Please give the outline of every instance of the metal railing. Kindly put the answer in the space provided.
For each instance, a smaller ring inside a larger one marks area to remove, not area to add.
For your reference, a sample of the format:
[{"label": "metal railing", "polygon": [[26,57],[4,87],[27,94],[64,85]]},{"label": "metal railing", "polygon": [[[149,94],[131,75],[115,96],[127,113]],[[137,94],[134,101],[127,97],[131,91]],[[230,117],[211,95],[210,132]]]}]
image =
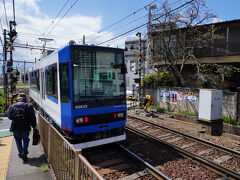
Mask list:
[{"label": "metal railing", "polygon": [[135,99],[131,99],[127,100],[127,107],[128,109],[135,108],[139,105],[139,101]]},{"label": "metal railing", "polygon": [[48,162],[57,180],[93,180],[103,180],[103,179],[85,158],[81,155],[81,151],[76,150],[53,126],[50,122],[45,119],[39,112],[36,112],[38,121],[38,126],[41,138],[41,143],[46,155],[48,159]]}]

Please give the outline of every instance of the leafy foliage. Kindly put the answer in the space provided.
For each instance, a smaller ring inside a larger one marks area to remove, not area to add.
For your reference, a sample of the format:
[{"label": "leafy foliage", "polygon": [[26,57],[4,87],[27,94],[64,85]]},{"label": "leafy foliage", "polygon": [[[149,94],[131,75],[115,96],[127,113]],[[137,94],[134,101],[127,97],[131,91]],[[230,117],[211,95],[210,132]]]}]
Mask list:
[{"label": "leafy foliage", "polygon": [[219,76],[216,76],[216,74],[208,74],[198,73],[197,76],[197,80],[196,82],[199,88],[204,88],[217,89],[221,89],[220,78]]},{"label": "leafy foliage", "polygon": [[43,163],[45,164],[41,164],[40,169],[42,172],[46,172],[49,171],[49,167],[47,163]]},{"label": "leafy foliage", "polygon": [[2,90],[0,90],[0,113],[3,113],[3,107],[5,102],[5,98],[4,91]]},{"label": "leafy foliage", "polygon": [[222,118],[221,119],[226,123],[236,126],[240,126],[240,122],[235,121],[235,120],[230,117],[222,116]]},{"label": "leafy foliage", "polygon": [[168,71],[164,71],[160,73],[152,73],[144,78],[142,82],[143,83],[143,87],[148,88],[155,88],[159,86],[175,86],[175,83],[174,74]]},{"label": "leafy foliage", "polygon": [[184,111],[180,111],[179,113],[184,115],[193,116],[199,116],[197,114],[190,112]]},{"label": "leafy foliage", "polygon": [[149,106],[149,109],[156,109],[158,111],[156,112],[161,112],[162,113],[166,111],[167,111],[167,110],[161,107],[157,106]]},{"label": "leafy foliage", "polygon": [[224,77],[228,77],[229,78],[236,72],[240,72],[240,68],[235,67],[231,65],[217,64],[199,64],[198,68],[197,79],[197,83],[200,88],[210,88],[219,89],[223,89],[221,82],[222,81],[224,80]]}]

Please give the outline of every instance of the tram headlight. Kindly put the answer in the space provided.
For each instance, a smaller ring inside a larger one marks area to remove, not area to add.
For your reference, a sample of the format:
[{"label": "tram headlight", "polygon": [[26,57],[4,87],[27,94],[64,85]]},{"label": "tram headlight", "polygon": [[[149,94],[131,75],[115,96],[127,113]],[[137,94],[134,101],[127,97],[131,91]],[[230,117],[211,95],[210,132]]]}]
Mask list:
[{"label": "tram headlight", "polygon": [[84,118],[83,117],[79,117],[75,119],[76,124],[80,124],[84,122]]},{"label": "tram headlight", "polygon": [[121,113],[114,113],[114,119],[123,119],[125,117],[125,113],[123,112],[119,112]]},{"label": "tram headlight", "polygon": [[118,118],[123,118],[124,117],[124,113],[122,112],[117,114]]}]

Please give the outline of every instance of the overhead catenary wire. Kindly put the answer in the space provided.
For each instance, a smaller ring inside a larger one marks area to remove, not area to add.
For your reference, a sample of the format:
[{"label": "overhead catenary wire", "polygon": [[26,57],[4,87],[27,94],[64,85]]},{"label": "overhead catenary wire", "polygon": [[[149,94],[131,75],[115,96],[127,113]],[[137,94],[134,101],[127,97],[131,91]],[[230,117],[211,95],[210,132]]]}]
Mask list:
[{"label": "overhead catenary wire", "polygon": [[42,35],[43,37],[45,34],[54,22],[58,16],[59,16],[62,11],[66,6],[70,0],[67,0],[63,7],[61,9],[52,21]]},{"label": "overhead catenary wire", "polygon": [[[62,39],[70,38],[75,39],[79,38],[79,36],[67,36],[61,35],[63,36],[59,35],[50,35],[47,37]],[[41,34],[33,33],[23,32],[19,31],[21,32],[18,31],[18,34],[21,34],[31,36],[35,36],[38,37],[43,35]]]},{"label": "overhead catenary wire", "polygon": [[[130,33],[136,30],[144,27],[148,25],[149,22],[148,22],[146,23],[145,23],[128,31],[117,36],[105,41],[98,44],[96,45],[99,45],[109,42],[113,40],[118,39],[118,38]],[[159,19],[165,15],[172,13],[177,10],[193,2],[194,1],[196,0],[192,0],[190,1],[189,1],[181,5],[176,8],[175,8],[172,10],[171,10],[168,12],[158,17],[151,20],[149,21],[151,22],[155,21]]]},{"label": "overhead catenary wire", "polygon": [[[32,45],[28,44],[24,44],[16,42],[12,45],[15,47],[23,48],[32,49],[37,49],[41,50],[44,48],[41,46]],[[57,50],[59,48],[51,47],[45,47],[45,49],[53,50]]]},{"label": "overhead catenary wire", "polygon": [[[105,33],[101,36],[96,37],[89,40],[88,39],[88,43],[92,41],[103,37],[107,35],[108,34],[112,33],[112,32],[124,27],[128,26],[128,25],[133,23],[141,19],[145,18],[148,14],[149,13],[145,14],[145,15],[138,18],[125,24],[120,26],[116,28],[111,31]],[[179,0],[175,1],[168,5],[170,6],[170,5],[179,3],[179,2],[183,0]],[[156,0],[155,1],[156,3]]]},{"label": "overhead catenary wire", "polygon": [[96,37],[89,40],[88,43],[92,41],[93,40],[95,40],[105,36],[108,34],[112,33],[112,32],[117,30],[123,27],[127,27],[126,26],[135,22],[147,16],[145,15],[141,17],[134,20],[123,25],[116,28],[111,31],[105,33],[101,36]]},{"label": "overhead catenary wire", "polygon": [[96,33],[93,34],[88,37],[88,38],[92,38],[91,37],[96,35],[104,31],[117,24],[132,16],[133,15],[134,15],[144,9],[146,9],[144,8],[152,4],[152,3],[156,3],[155,2],[160,0],[155,0],[153,1],[150,3],[149,3],[141,8],[128,15],[124,17],[119,20],[118,20],[112,24],[104,28]]},{"label": "overhead catenary wire", "polygon": [[45,36],[46,38],[53,30],[61,21],[68,13],[74,6],[78,1],[79,0],[76,0],[70,7],[66,12],[61,18],[52,28]]}]

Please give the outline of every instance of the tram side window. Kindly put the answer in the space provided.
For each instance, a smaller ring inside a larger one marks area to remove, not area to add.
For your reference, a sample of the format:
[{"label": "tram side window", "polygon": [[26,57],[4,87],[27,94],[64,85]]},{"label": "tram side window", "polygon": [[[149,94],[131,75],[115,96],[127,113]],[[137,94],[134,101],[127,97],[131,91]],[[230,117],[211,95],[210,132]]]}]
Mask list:
[{"label": "tram side window", "polygon": [[39,70],[35,70],[35,71],[30,72],[30,84],[31,88],[33,88],[39,91],[40,90],[39,79]]},{"label": "tram side window", "polygon": [[58,87],[57,70],[57,65],[56,63],[52,65],[51,65],[47,67],[46,67],[45,71],[46,83],[46,94],[47,94],[56,98],[58,98]]},{"label": "tram side window", "polygon": [[37,90],[40,91],[40,87],[39,78],[39,70],[37,70],[36,73],[37,73],[36,80]]},{"label": "tram side window", "polygon": [[69,92],[70,94],[69,83],[69,68],[68,63],[61,63],[60,66],[60,90],[61,96],[60,94],[61,100],[61,102],[68,103],[70,103],[70,97]]}]

